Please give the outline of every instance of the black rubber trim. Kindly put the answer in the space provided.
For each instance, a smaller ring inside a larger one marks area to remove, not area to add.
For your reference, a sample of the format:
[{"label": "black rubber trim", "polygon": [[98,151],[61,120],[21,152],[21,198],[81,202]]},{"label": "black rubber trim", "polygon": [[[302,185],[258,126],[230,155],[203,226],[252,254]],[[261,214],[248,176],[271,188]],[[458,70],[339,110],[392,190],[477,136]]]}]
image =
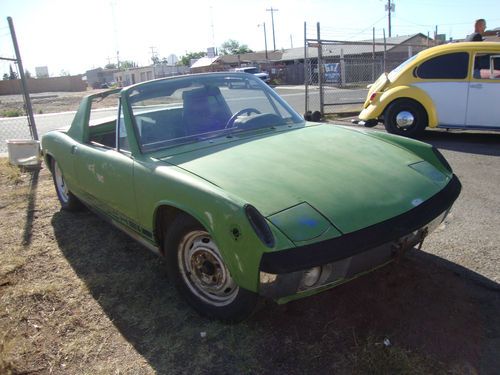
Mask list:
[{"label": "black rubber trim", "polygon": [[435,195],[418,206],[407,212],[383,222],[374,225],[339,237],[321,242],[270,253],[264,253],[261,259],[260,270],[267,273],[278,274],[293,272],[337,261],[360,253],[400,238],[412,232],[421,228],[449,209],[460,194],[462,184],[454,174],[448,185]]}]

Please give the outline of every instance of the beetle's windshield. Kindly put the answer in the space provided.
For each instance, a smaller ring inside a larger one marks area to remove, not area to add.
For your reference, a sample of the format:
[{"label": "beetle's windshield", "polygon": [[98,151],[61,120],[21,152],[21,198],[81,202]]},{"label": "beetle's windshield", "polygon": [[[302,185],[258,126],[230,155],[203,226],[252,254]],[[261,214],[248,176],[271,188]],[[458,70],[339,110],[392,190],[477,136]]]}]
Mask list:
[{"label": "beetle's windshield", "polygon": [[236,132],[251,131],[260,128],[272,128],[303,123],[303,119],[269,87],[259,79],[251,75],[239,73],[215,74],[187,76],[149,82],[129,88],[126,95],[140,146],[144,152],[153,151],[181,143],[194,142],[214,137],[223,136]]}]

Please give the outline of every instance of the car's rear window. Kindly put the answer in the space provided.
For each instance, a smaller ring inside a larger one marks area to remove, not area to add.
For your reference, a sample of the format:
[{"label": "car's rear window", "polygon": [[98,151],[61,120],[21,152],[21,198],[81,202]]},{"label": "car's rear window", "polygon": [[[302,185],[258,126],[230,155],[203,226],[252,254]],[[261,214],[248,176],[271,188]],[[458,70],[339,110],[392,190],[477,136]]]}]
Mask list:
[{"label": "car's rear window", "polygon": [[415,73],[416,76],[423,79],[465,79],[468,73],[469,55],[467,52],[459,52],[457,53],[453,53],[437,56],[426,61],[416,68]]}]

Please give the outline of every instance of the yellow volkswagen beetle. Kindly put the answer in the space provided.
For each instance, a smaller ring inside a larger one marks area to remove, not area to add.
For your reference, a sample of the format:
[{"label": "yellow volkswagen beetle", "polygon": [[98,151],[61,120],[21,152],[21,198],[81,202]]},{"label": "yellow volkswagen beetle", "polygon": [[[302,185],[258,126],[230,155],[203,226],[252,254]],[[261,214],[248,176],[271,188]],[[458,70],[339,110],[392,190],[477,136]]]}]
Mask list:
[{"label": "yellow volkswagen beetle", "polygon": [[368,127],[374,126],[379,122],[383,122],[387,131],[391,133],[412,137],[418,136],[427,126],[432,128],[461,129],[500,130],[500,42],[465,42],[438,46],[425,50],[410,58],[389,73],[382,74],[369,88],[368,95],[358,119]]}]

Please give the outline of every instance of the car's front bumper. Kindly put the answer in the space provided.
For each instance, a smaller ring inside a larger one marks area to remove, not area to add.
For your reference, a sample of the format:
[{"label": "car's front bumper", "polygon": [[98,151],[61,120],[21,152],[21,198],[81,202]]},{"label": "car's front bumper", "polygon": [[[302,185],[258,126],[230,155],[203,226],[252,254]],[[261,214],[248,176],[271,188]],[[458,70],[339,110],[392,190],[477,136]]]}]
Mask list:
[{"label": "car's front bumper", "polygon": [[[265,253],[262,257],[260,265],[260,294],[269,298],[278,299],[295,295],[307,295],[329,288],[380,266],[390,261],[396,256],[405,250],[414,246],[420,242],[444,220],[452,205],[459,195],[461,190],[461,185],[457,177],[453,176],[447,186],[434,196],[413,209],[398,216],[364,229],[322,242],[275,252]],[[305,281],[309,272],[315,272],[319,274],[317,282],[312,285]]]}]

